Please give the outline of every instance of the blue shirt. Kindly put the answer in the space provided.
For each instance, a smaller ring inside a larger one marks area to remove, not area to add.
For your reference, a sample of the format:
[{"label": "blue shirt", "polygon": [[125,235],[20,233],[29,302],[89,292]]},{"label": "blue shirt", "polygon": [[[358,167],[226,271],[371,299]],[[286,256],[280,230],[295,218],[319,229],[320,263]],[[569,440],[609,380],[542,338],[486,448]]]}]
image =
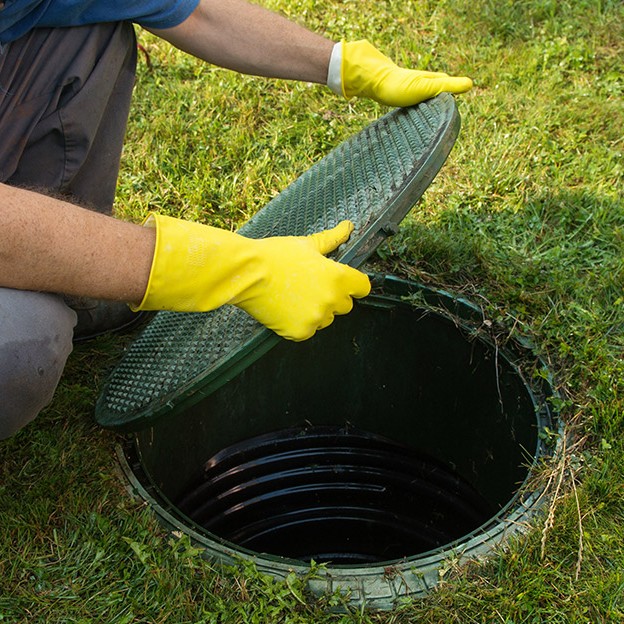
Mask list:
[{"label": "blue shirt", "polygon": [[199,0],[129,0],[125,2],[114,0],[5,0],[4,7],[0,9],[0,43],[7,43],[20,37],[35,27],[60,27],[75,26],[105,22],[132,21],[147,27],[164,28],[176,26],[185,20],[198,5]]}]

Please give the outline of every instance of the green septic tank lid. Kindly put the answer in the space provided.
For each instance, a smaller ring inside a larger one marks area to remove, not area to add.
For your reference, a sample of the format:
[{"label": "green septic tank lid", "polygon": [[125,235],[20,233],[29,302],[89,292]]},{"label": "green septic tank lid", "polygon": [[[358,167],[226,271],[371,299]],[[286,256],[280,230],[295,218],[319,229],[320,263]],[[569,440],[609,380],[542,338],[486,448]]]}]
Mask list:
[{"label": "green septic tank lid", "polygon": [[[334,149],[291,184],[239,229],[238,233],[253,238],[286,235],[306,235],[335,226],[344,219],[350,219],[356,226],[350,239],[330,255],[334,259],[358,268],[385,238],[395,233],[401,220],[419,200],[444,163],[458,135],[460,120],[453,96],[444,94],[413,107],[392,110]],[[129,431],[145,427],[158,417],[177,413],[212,393],[273,347],[281,338],[238,308],[227,305],[208,313],[158,312],[130,347],[108,380],[96,405],[96,421],[104,427]]]}]

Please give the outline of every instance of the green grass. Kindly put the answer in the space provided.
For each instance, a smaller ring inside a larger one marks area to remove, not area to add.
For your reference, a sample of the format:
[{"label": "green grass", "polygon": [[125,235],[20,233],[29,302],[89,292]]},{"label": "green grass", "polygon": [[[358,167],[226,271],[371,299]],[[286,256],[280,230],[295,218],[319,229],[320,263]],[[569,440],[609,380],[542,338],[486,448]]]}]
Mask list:
[{"label": "green grass", "polygon": [[[476,88],[458,99],[463,127],[451,157],[417,208],[405,220],[399,234],[380,249],[374,266],[461,293],[480,303],[491,320],[532,338],[556,375],[564,417],[573,436],[550,529],[537,528],[500,555],[449,572],[432,596],[387,613],[331,612],[332,599],[311,600],[300,580],[278,583],[251,570],[224,570],[201,559],[187,540],[165,533],[146,508],[129,497],[115,465],[116,436],[93,423],[93,405],[107,372],[120,355],[126,340],[110,336],[76,348],[53,404],[32,425],[0,446],[0,622],[125,623],[372,622],[603,623],[624,621],[624,304],[623,105],[624,6],[617,0],[449,0],[396,2],[392,0],[272,0],[270,6],[336,38],[368,38],[403,64],[473,76]],[[330,149],[385,111],[370,101],[343,102],[321,87],[245,77],[200,64],[141,33],[141,41],[150,56],[151,69],[142,54],[119,186],[117,215],[139,222],[150,209],[235,229]]]}]

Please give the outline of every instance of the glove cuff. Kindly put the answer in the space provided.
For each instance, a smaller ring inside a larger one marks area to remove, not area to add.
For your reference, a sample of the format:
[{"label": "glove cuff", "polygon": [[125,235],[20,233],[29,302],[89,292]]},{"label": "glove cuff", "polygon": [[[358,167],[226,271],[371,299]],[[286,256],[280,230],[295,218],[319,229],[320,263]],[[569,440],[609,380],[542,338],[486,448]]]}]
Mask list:
[{"label": "glove cuff", "polygon": [[366,39],[353,42],[345,42],[342,47],[342,65],[341,69],[342,79],[342,94],[348,99],[355,97],[366,97],[378,101],[375,95],[375,86],[385,75],[389,69],[396,67],[392,61],[373,46]]},{"label": "glove cuff", "polygon": [[330,59],[327,78],[327,85],[331,91],[340,96],[345,96],[342,84],[342,50],[343,44],[340,42],[334,45]]}]

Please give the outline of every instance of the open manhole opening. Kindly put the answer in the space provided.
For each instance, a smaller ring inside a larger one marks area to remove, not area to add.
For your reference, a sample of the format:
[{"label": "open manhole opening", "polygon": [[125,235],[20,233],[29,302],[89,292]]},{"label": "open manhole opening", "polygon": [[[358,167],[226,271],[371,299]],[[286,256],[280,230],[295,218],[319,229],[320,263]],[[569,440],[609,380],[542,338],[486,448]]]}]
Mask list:
[{"label": "open manhole opening", "polygon": [[165,417],[133,435],[122,460],[135,487],[168,526],[189,534],[211,558],[228,564],[251,558],[260,570],[281,578],[292,572],[308,575],[311,561],[325,564],[310,584],[313,592],[345,591],[354,603],[389,609],[399,596],[424,596],[438,581],[439,570],[448,558],[483,556],[528,524],[540,507],[543,493],[532,484],[536,466],[552,452],[543,433],[559,429],[548,399],[553,393],[542,363],[526,346],[511,338],[500,346],[485,331],[481,311],[462,299],[390,276],[378,280],[374,293],[311,340],[300,343],[282,341],[220,388],[171,417]]}]

